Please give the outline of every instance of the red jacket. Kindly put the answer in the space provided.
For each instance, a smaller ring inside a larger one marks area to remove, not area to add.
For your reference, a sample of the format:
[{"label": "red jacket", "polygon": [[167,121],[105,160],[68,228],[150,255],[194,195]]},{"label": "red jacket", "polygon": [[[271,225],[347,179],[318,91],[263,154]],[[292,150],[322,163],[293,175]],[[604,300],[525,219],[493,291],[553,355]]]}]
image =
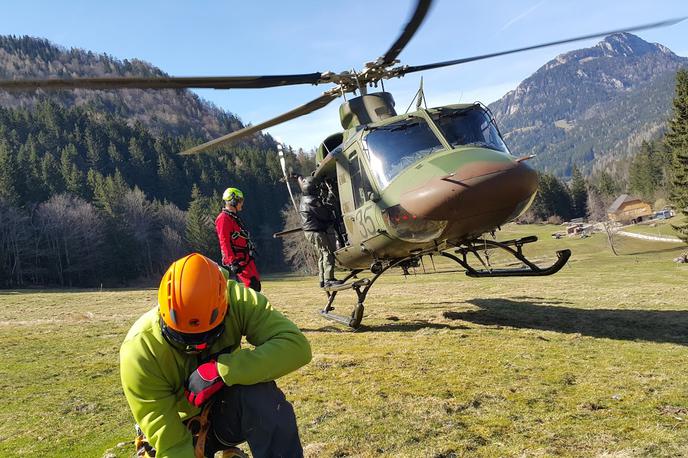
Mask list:
[{"label": "red jacket", "polygon": [[236,260],[240,265],[244,266],[254,257],[254,246],[250,239],[250,236],[238,215],[227,210],[223,209],[217,217],[215,221],[216,230],[222,254],[222,263],[228,266]]}]

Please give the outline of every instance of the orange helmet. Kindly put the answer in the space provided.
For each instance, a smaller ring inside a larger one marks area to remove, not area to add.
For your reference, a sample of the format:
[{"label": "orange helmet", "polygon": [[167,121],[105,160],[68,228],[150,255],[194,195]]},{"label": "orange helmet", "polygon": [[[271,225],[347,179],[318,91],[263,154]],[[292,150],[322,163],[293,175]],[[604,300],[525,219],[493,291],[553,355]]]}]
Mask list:
[{"label": "orange helmet", "polygon": [[197,253],[193,253],[174,262],[164,275],[161,281],[158,293],[159,312],[165,328],[172,330],[174,334],[186,335],[191,334],[199,338],[222,324],[227,311],[226,288],[227,283],[225,278],[216,263],[204,256]]}]

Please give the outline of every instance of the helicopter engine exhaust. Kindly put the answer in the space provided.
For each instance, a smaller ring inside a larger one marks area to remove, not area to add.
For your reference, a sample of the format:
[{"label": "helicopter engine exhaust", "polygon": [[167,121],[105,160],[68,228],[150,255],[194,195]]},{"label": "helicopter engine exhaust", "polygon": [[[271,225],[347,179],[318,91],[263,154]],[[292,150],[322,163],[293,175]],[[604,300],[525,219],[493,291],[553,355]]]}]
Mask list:
[{"label": "helicopter engine exhaust", "polygon": [[386,119],[397,115],[394,107],[395,103],[391,93],[387,92],[378,92],[363,95],[351,99],[340,106],[340,118],[341,124],[344,129],[348,129]]}]

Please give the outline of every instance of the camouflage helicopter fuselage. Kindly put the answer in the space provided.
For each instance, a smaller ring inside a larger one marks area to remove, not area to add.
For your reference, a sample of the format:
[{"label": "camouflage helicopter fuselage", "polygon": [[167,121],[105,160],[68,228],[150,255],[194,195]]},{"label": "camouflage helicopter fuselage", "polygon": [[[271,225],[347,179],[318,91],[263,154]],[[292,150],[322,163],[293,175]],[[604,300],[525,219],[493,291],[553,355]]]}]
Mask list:
[{"label": "camouflage helicopter fuselage", "polygon": [[[313,176],[336,185],[346,241],[335,253],[338,263],[349,269],[365,269],[376,263],[435,252],[461,245],[512,220],[528,208],[537,190],[537,174],[510,153],[503,141],[490,112],[481,104],[462,104],[419,110],[398,116],[389,107],[391,97],[383,92],[362,97],[376,96],[373,102],[386,99],[380,106],[368,107],[367,113],[384,113],[381,119],[363,124],[358,123],[364,116],[349,116],[348,129],[327,139],[317,152],[319,164]],[[347,108],[343,105],[342,124],[347,126]]]}]

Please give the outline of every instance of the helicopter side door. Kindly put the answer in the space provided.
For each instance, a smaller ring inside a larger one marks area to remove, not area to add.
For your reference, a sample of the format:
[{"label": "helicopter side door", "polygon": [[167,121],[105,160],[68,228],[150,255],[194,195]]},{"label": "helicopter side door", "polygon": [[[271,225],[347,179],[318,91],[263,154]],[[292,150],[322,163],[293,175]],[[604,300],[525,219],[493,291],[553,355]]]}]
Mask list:
[{"label": "helicopter side door", "polygon": [[375,204],[369,198],[374,190],[369,180],[360,157],[360,152],[354,147],[348,152],[348,161],[338,161],[337,166],[337,177],[341,209],[344,223],[347,234],[347,246],[337,251],[337,258],[343,264],[352,267],[354,263],[366,268],[371,257],[361,250],[362,243],[377,234],[377,228],[375,210]]}]

